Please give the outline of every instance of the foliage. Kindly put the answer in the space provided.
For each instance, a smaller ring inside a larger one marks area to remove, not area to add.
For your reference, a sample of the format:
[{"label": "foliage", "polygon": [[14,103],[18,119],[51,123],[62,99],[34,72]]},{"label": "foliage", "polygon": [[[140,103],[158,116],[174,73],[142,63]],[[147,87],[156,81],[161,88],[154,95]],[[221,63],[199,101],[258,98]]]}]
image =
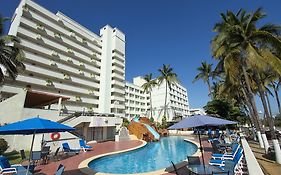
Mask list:
[{"label": "foliage", "polygon": [[204,110],[205,110],[207,114],[215,116],[220,118],[237,121],[241,124],[248,122],[248,120],[244,112],[238,106],[234,106],[227,101],[226,100],[218,99],[214,99],[216,100],[209,101],[205,107],[204,105]]},{"label": "foliage", "polygon": [[9,147],[7,141],[5,139],[1,138],[0,139],[0,155],[4,155],[3,154],[8,148]]},{"label": "foliage", "polygon": [[160,72],[160,76],[156,79],[158,79],[158,84],[161,85],[164,81],[165,83],[165,93],[164,110],[164,115],[166,115],[167,107],[167,88],[171,89],[172,82],[173,83],[178,81],[177,78],[177,74],[173,72],[173,68],[170,67],[170,65],[167,65],[163,64],[163,67],[157,70]]},{"label": "foliage", "polygon": [[[21,157],[20,153],[18,151],[14,150],[13,151],[4,153],[3,155],[9,160],[10,164],[20,164],[22,160]],[[25,151],[25,155],[27,156],[28,159],[30,151]]]},{"label": "foliage", "polygon": [[207,83],[209,92],[208,96],[209,95],[210,97],[211,93],[210,78],[212,77],[213,79],[214,75],[212,71],[212,64],[208,64],[206,61],[202,61],[201,64],[201,66],[196,69],[200,72],[195,76],[195,77],[193,81],[193,83],[198,80],[202,79],[204,83]]},{"label": "foliage", "polygon": [[130,123],[130,122],[127,118],[123,118],[123,120],[122,127],[126,127],[127,128]]},{"label": "foliage", "polygon": [[154,118],[153,117],[149,117],[151,118],[149,119],[151,123],[154,123]]},{"label": "foliage", "polygon": [[163,116],[162,119],[161,127],[162,129],[166,129],[167,127],[167,120],[166,116]]},{"label": "foliage", "polygon": [[[24,55],[22,51],[15,45],[20,43],[19,39],[15,36],[11,36],[9,35],[5,36],[3,28],[4,24],[3,23],[8,20],[6,19],[8,18],[2,18],[1,14],[0,17],[0,65],[4,66],[5,69],[8,74],[11,78],[15,80],[18,74],[19,70],[24,70],[25,68],[24,64],[20,61],[24,58]],[[1,68],[0,69],[0,83],[3,83],[5,76],[5,74]]]},{"label": "foliage", "polygon": [[142,86],[142,88],[143,88],[145,92],[149,93],[150,97],[150,115],[152,118],[152,98],[151,94],[152,88],[156,86],[157,84],[156,80],[154,79],[152,79],[152,73],[145,75],[144,78],[145,82]]},{"label": "foliage", "polygon": [[281,114],[279,114],[275,116],[275,126],[277,126],[281,127]]}]

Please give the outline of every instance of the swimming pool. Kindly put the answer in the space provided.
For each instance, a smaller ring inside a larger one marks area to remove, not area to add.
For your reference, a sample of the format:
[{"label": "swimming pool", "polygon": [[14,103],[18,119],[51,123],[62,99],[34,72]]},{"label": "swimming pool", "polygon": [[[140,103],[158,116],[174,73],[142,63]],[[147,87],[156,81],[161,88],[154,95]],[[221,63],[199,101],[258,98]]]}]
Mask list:
[{"label": "swimming pool", "polygon": [[93,160],[87,165],[92,169],[98,172],[107,173],[123,174],[140,173],[155,171],[161,169],[171,166],[171,160],[175,163],[181,162],[185,159],[187,155],[193,155],[197,150],[197,146],[190,142],[184,141],[185,137],[177,136],[170,136],[161,138],[159,142],[153,142],[147,143],[147,145],[143,147],[136,150],[131,151],[113,155],[107,156]]}]

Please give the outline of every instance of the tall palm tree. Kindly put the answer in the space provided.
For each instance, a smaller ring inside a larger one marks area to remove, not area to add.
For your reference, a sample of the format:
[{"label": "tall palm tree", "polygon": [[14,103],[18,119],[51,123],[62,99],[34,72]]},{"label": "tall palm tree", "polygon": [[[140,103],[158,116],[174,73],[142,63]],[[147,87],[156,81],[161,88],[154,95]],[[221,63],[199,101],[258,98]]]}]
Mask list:
[{"label": "tall palm tree", "polygon": [[203,83],[207,83],[208,87],[209,94],[208,95],[212,97],[211,89],[210,78],[213,77],[212,70],[212,64],[208,64],[206,61],[202,61],[201,64],[201,66],[196,69],[200,72],[195,76],[195,80],[194,78],[193,83],[198,80],[201,79],[205,82]]},{"label": "tall palm tree", "polygon": [[151,94],[152,88],[156,86],[157,84],[156,80],[154,79],[152,79],[152,73],[148,74],[143,77],[145,81],[146,82],[142,85],[142,89],[143,88],[145,92],[149,93],[150,97],[150,110],[151,116],[149,117],[152,117],[153,116],[152,111],[152,98]]},{"label": "tall palm tree", "polygon": [[[0,65],[4,66],[8,74],[14,81],[18,74],[19,69],[25,69],[24,65],[21,61],[23,57],[23,52],[15,45],[20,42],[18,38],[14,36],[6,35],[4,35],[4,29],[3,31],[4,23],[6,20],[7,22],[7,18],[2,18],[1,14],[0,17]],[[3,83],[5,77],[3,71],[0,66],[0,83]]]},{"label": "tall palm tree", "polygon": [[[281,27],[273,24],[267,24],[257,28],[256,23],[266,16],[260,8],[253,13],[248,13],[244,10],[241,10],[236,14],[230,11],[225,14],[221,14],[222,20],[221,22],[216,24],[213,30],[218,33],[212,41],[212,53],[215,58],[223,62],[224,67],[226,71],[230,70],[231,66],[237,66],[241,67],[243,78],[245,81],[245,86],[248,93],[247,94],[255,119],[259,121],[256,104],[254,98],[254,94],[251,85],[249,73],[251,73],[258,86],[258,90],[261,95],[262,101],[264,101],[259,75],[257,70],[264,70],[265,66],[270,66],[272,70],[276,71],[281,76],[281,61],[279,56],[281,56],[281,41],[278,37]],[[268,113],[266,105],[263,103],[265,113],[269,120],[271,120]],[[263,140],[265,140],[266,146],[267,148],[269,145],[266,138],[266,134],[262,133]],[[275,138],[275,134],[272,125],[270,124],[272,138]],[[239,61],[240,65],[233,65],[233,60]],[[281,156],[278,157],[276,162],[281,163]],[[280,146],[276,151],[280,152]]]},{"label": "tall palm tree", "polygon": [[158,78],[157,77],[158,81],[158,84],[161,85],[164,81],[165,85],[165,94],[164,111],[164,117],[167,117],[167,92],[168,88],[171,89],[171,84],[175,82],[177,82],[177,74],[173,72],[173,68],[170,67],[170,65],[167,65],[163,64],[163,67],[157,70],[161,73],[160,74]]}]

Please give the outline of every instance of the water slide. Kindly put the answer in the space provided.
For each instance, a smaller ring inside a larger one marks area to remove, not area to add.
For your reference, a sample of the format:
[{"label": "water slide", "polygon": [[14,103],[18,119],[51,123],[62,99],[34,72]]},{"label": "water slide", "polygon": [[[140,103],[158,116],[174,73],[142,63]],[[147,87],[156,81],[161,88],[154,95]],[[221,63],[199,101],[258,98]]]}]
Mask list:
[{"label": "water slide", "polygon": [[[144,125],[151,133],[154,137],[155,139],[159,140],[160,139],[160,135],[159,134],[154,128],[149,125],[145,123],[142,123]],[[139,118],[136,117],[132,120],[135,122],[141,123],[140,121],[139,122]]]}]

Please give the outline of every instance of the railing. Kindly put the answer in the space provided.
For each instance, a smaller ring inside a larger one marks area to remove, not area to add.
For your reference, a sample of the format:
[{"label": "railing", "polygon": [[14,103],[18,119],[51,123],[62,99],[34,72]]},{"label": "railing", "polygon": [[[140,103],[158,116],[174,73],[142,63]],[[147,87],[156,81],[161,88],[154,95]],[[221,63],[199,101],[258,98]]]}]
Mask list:
[{"label": "railing", "polygon": [[247,141],[243,136],[241,139],[242,146],[244,151],[245,158],[247,163],[247,167],[248,169],[249,175],[264,175],[264,174],[262,170],[253,153]]}]

